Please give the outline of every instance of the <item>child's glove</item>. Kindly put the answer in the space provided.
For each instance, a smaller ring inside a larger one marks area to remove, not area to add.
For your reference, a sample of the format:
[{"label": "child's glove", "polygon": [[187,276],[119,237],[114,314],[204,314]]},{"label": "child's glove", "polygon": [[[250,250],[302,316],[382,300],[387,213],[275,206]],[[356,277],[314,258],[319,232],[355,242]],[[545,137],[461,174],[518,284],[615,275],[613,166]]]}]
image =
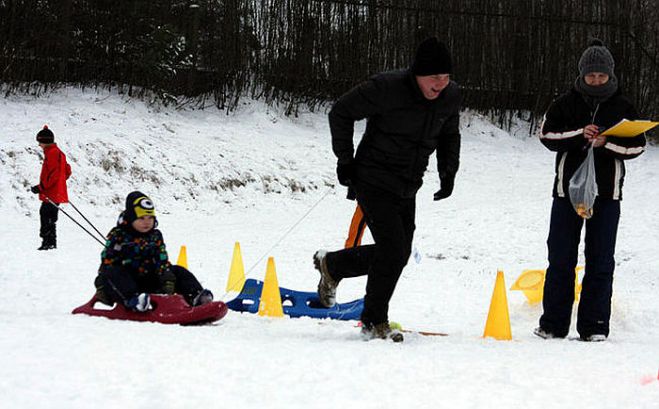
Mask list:
[{"label": "child's glove", "polygon": [[165,281],[164,281],[162,285],[162,289],[163,293],[169,295],[174,294],[175,290],[175,281],[169,280]]},{"label": "child's glove", "polygon": [[175,293],[175,289],[176,277],[172,271],[168,267],[162,274],[160,279],[161,285],[161,289],[162,293],[170,295]]},{"label": "child's glove", "polygon": [[32,187],[31,186],[30,191],[35,194],[41,193],[40,192],[40,190],[39,185],[36,185]]}]

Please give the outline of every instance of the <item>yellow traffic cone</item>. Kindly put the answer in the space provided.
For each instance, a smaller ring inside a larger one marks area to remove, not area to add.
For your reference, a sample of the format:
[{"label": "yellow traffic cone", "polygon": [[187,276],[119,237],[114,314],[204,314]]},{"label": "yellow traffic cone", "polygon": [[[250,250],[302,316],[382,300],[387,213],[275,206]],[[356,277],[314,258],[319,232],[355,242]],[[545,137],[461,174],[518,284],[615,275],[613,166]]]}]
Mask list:
[{"label": "yellow traffic cone", "polygon": [[542,301],[545,276],[545,270],[538,270],[524,270],[522,273],[511,287],[510,290],[522,290],[527,299],[529,304],[534,305]]},{"label": "yellow traffic cone", "polygon": [[176,264],[187,269],[188,269],[187,256],[187,250],[185,245],[180,246],[180,250]]},{"label": "yellow traffic cone", "polygon": [[[518,290],[522,291],[526,297],[529,304],[532,305],[538,304],[543,299],[544,285],[546,273],[546,270],[535,269],[531,270],[524,270],[511,287],[510,290]],[[579,282],[579,272],[585,268],[582,266],[577,266],[575,269],[575,302],[579,300],[579,298],[582,286]]]},{"label": "yellow traffic cone", "polygon": [[506,290],[503,271],[498,270],[496,280],[483,337],[492,337],[498,340],[512,340],[512,336],[507,299]]},{"label": "yellow traffic cone", "polygon": [[227,292],[235,291],[236,292],[240,292],[244,286],[245,280],[244,266],[241,254],[240,246],[239,242],[236,242],[234,248],[233,256],[226,288]]},{"label": "yellow traffic cone", "polygon": [[282,317],[284,316],[280,291],[276,274],[274,259],[272,256],[268,258],[266,273],[261,295],[260,300],[258,314],[259,316],[278,317]]}]

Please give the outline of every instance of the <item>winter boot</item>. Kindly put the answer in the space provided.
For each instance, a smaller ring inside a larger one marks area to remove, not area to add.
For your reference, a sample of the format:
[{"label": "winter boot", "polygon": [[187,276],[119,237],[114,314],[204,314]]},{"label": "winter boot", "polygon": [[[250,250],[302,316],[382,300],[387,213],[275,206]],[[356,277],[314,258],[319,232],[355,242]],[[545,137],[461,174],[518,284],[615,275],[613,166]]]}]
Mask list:
[{"label": "winter boot", "polygon": [[363,325],[361,331],[361,335],[364,340],[381,339],[389,339],[396,343],[405,341],[404,340],[403,334],[398,330],[391,328],[388,322],[383,323],[374,325],[368,324]]},{"label": "winter boot", "polygon": [[590,335],[581,337],[581,340],[587,342],[601,342],[606,341],[607,337],[606,335],[602,334],[592,334]]},{"label": "winter boot", "polygon": [[47,240],[43,240],[42,243],[42,245],[36,250],[44,251],[42,250],[47,250],[56,249],[56,243],[52,241]]},{"label": "winter boot", "polygon": [[206,304],[212,302],[214,297],[211,291],[207,289],[203,289],[195,296],[192,302],[192,306],[194,307]]},{"label": "winter boot", "polygon": [[325,250],[318,250],[313,257],[314,266],[320,273],[321,277],[318,286],[318,296],[321,304],[326,307],[329,308],[333,307],[336,303],[336,289],[338,285],[338,281],[334,280],[329,273],[326,257],[328,252]]},{"label": "winter boot", "polygon": [[151,307],[150,300],[150,295],[146,293],[142,293],[133,297],[125,302],[125,306],[129,309],[136,312],[144,312],[148,311]]},{"label": "winter boot", "polygon": [[546,330],[541,327],[538,327],[534,329],[533,334],[544,339],[546,339],[561,338],[556,336],[553,333]]}]

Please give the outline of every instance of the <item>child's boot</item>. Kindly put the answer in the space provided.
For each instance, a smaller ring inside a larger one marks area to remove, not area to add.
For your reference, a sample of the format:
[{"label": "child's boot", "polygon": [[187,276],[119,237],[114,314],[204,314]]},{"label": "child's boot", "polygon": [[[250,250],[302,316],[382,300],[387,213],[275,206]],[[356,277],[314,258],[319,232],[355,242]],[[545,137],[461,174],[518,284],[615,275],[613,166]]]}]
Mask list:
[{"label": "child's boot", "polygon": [[206,304],[212,302],[214,297],[211,291],[207,289],[202,289],[194,298],[192,302],[192,306],[194,307]]}]

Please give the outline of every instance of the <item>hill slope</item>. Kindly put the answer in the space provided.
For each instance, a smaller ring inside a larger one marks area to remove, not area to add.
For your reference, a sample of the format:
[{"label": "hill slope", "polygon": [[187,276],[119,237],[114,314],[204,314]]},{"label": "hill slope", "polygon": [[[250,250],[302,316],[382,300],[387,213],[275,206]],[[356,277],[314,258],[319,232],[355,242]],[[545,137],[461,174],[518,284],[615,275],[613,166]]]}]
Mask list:
[{"label": "hill slope", "polygon": [[[553,157],[535,138],[515,137],[494,127],[478,115],[466,113],[462,119],[463,155],[454,195],[444,202],[431,201],[438,184],[433,160],[418,197],[415,247],[422,260],[408,264],[392,301],[390,317],[405,327],[450,332],[446,339],[408,335],[403,345],[361,341],[354,323],[293,319],[274,320],[230,313],[219,325],[194,328],[120,322],[70,315],[71,310],[91,297],[101,247],[61,214],[58,224],[59,248],[52,252],[38,252],[38,200],[25,190],[37,180],[41,160],[33,135],[46,122],[72,164],[71,199],[105,234],[114,224],[127,192],[139,188],[154,198],[160,225],[174,260],[181,244],[187,244],[189,267],[221,299],[226,282],[234,241],[240,241],[248,277],[263,278],[266,254],[275,257],[280,285],[301,290],[315,290],[318,277],[310,261],[316,248],[340,248],[354,207],[341,187],[334,188],[334,162],[325,115],[308,113],[296,119],[286,118],[260,104],[252,102],[230,117],[213,109],[199,111],[156,109],[113,95],[66,90],[44,99],[14,98],[0,100],[0,215],[0,289],[0,392],[3,408],[52,407],[72,408],[161,407],[363,407],[514,407],[541,408],[590,407],[654,407],[659,400],[659,382],[643,387],[641,377],[658,372],[659,328],[653,325],[659,309],[658,287],[659,199],[659,152],[655,147],[629,163],[618,243],[611,338],[602,344],[542,340],[531,335],[542,308],[527,305],[519,292],[508,292],[514,342],[481,339],[497,268],[505,270],[508,287],[524,268],[545,268]],[[365,279],[342,281],[338,294],[340,302],[362,297]],[[308,212],[300,224],[287,233]]]}]

